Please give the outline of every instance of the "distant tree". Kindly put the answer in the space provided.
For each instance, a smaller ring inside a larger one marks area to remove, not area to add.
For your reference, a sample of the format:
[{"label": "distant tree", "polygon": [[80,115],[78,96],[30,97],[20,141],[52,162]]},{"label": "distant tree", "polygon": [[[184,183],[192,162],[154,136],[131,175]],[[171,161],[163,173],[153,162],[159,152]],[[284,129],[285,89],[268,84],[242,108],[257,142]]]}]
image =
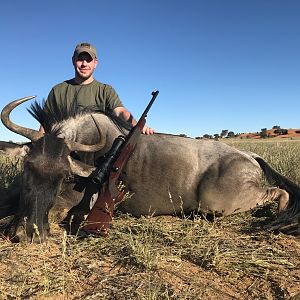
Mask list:
[{"label": "distant tree", "polygon": [[222,130],[221,134],[220,134],[222,138],[227,136],[228,132],[228,130]]},{"label": "distant tree", "polygon": [[212,136],[208,134],[204,134],[203,137],[204,138],[208,139],[212,139]]},{"label": "distant tree", "polygon": [[235,136],[234,132],[233,131],[229,131],[227,135],[228,138],[231,138]]},{"label": "distant tree", "polygon": [[194,138],[196,139],[202,139],[202,137],[198,136],[196,137]]},{"label": "distant tree", "polygon": [[280,126],[276,125],[271,128],[273,129],[280,129]]},{"label": "distant tree", "polygon": [[288,130],[287,129],[283,129],[279,128],[280,129],[275,129],[274,132],[276,134],[283,135],[288,133]]},{"label": "distant tree", "polygon": [[259,134],[261,138],[265,138],[269,137],[268,132],[267,134],[267,129],[265,128],[263,128]]},{"label": "distant tree", "polygon": [[185,134],[179,134],[180,137],[187,137],[187,135]]},{"label": "distant tree", "polygon": [[269,135],[265,132],[261,132],[260,134],[260,138],[267,138],[268,136]]},{"label": "distant tree", "polygon": [[214,134],[214,139],[217,140],[219,139],[220,135],[218,134]]}]

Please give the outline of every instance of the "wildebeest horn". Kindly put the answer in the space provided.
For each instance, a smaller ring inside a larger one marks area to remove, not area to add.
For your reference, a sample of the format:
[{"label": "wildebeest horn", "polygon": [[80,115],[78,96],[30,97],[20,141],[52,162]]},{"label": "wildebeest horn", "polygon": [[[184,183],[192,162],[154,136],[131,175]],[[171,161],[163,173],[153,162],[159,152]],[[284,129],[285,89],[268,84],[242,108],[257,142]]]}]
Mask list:
[{"label": "wildebeest horn", "polygon": [[[8,104],[4,107],[1,113],[1,119],[3,123],[8,129],[25,137],[29,139],[34,142],[43,137],[44,133],[37,131],[33,129],[26,128],[15,124],[10,120],[9,116],[12,110],[19,105],[23,103],[36,97],[37,96],[30,96],[15,100]],[[96,125],[100,136],[100,143],[92,145],[87,145],[66,139],[65,141],[70,151],[94,152],[101,150],[105,146],[106,140],[99,127],[95,120]]]},{"label": "wildebeest horn", "polygon": [[86,164],[74,159],[70,156],[68,156],[68,160],[70,164],[70,168],[73,175],[74,174],[84,177],[86,177],[90,176],[93,171],[95,171],[96,168],[92,166]]},{"label": "wildebeest horn", "polygon": [[71,151],[91,152],[96,152],[100,150],[104,147],[106,143],[106,139],[104,138],[102,134],[100,136],[100,140],[101,142],[97,144],[91,145],[82,144],[74,141],[68,140],[66,138],[65,142],[67,146],[70,150]]},{"label": "wildebeest horn", "polygon": [[35,130],[23,127],[15,124],[10,120],[9,116],[12,110],[16,107],[24,102],[29,100],[35,98],[35,96],[29,96],[19,99],[15,100],[8,104],[4,107],[1,113],[1,119],[3,124],[10,130],[27,138],[34,142],[41,138],[44,134],[40,132]]}]

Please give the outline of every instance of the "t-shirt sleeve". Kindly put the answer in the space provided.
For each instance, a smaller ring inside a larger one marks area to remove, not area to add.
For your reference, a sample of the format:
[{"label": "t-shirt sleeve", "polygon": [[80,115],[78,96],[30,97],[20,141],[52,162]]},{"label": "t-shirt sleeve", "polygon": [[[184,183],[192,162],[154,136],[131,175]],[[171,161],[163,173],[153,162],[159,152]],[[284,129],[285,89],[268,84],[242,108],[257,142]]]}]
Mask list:
[{"label": "t-shirt sleeve", "polygon": [[114,89],[114,88],[108,85],[106,85],[104,91],[105,96],[106,100],[106,109],[111,110],[115,109],[117,107],[123,107],[123,105],[118,95]]}]

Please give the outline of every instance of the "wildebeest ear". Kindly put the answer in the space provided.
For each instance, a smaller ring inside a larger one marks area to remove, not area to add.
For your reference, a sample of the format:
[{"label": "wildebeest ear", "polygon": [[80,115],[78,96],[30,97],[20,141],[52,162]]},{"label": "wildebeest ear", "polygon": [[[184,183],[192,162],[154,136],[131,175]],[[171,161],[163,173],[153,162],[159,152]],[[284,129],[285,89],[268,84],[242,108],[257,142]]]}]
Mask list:
[{"label": "wildebeest ear", "polygon": [[22,157],[26,156],[30,149],[29,145],[25,144],[24,145],[20,145],[15,143],[8,142],[4,142],[0,141],[0,155],[3,155],[11,157]]},{"label": "wildebeest ear", "polygon": [[70,167],[72,174],[78,175],[82,177],[89,177],[91,174],[96,168],[92,166],[86,164],[74,159],[70,156],[68,156],[68,160],[70,164]]}]

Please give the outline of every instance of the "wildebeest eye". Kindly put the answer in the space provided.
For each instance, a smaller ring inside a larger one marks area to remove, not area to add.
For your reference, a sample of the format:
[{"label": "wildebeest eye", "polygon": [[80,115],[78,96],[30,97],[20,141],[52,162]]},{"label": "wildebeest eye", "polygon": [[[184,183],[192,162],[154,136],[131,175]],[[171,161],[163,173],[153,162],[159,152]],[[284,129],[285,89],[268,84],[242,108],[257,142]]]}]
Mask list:
[{"label": "wildebeest eye", "polygon": [[32,191],[32,187],[28,186],[25,186],[24,188],[24,192],[27,192],[28,193]]},{"label": "wildebeest eye", "polygon": [[34,166],[34,162],[30,160],[26,160],[24,163],[24,167],[27,168],[25,167],[32,169]]}]

